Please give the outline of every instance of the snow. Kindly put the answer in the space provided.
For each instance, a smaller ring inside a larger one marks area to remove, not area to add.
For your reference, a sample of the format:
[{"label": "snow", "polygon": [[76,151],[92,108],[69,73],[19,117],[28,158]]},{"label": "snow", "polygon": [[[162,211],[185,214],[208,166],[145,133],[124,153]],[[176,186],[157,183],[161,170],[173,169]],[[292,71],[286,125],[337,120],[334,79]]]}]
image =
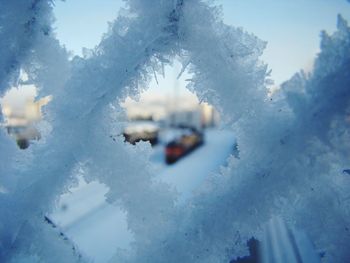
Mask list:
[{"label": "snow", "polygon": [[88,214],[92,210],[98,210],[105,203],[105,199],[104,195],[108,192],[108,188],[104,185],[97,182],[86,183],[83,178],[80,177],[77,186],[69,189],[69,192],[62,195],[58,203],[58,208],[51,216],[55,219],[55,223],[61,226],[64,230],[69,228],[73,225],[78,222]]},{"label": "snow", "polygon": [[80,252],[86,257],[96,262],[107,262],[114,254],[117,247],[121,249],[126,249],[130,248],[130,244],[133,239],[132,233],[128,231],[126,214],[118,207],[110,204],[106,202],[105,194],[108,192],[108,188],[104,185],[97,182],[91,182],[87,183],[80,177],[77,186],[69,189],[69,193],[62,194],[58,202],[57,209],[48,216],[72,242],[78,246]]},{"label": "snow", "polygon": [[176,163],[169,166],[164,163],[164,150],[162,146],[155,149],[154,157],[150,159],[157,165],[159,170],[157,175],[157,179],[162,181],[175,187],[179,195],[178,202],[183,203],[192,196],[192,192],[199,188],[206,178],[220,171],[220,166],[226,165],[226,160],[230,155],[234,153],[235,140],[234,135],[232,132],[225,130],[220,130],[210,129],[205,132],[204,145],[198,148],[187,156],[181,159]]},{"label": "snow", "polygon": [[[61,230],[79,248],[80,252],[88,258],[98,263],[107,262],[114,254],[117,248],[125,250],[129,250],[132,242],[134,239],[133,234],[128,230],[126,213],[122,211],[120,207],[112,205],[106,202],[105,194],[109,191],[106,186],[95,181],[87,183],[80,177],[77,186],[70,188],[68,193],[63,194],[58,201],[57,208],[49,217],[59,226]],[[193,192],[201,186],[210,175],[219,171],[220,166],[226,165],[226,159],[233,153],[235,142],[234,135],[229,130],[221,130],[211,129],[206,131],[204,144],[200,147],[171,166],[165,164],[164,159],[164,145],[158,146],[154,149],[151,158],[152,163],[156,166],[157,174],[157,180],[164,182],[175,188],[179,195],[178,205],[184,205],[189,200]]]},{"label": "snow", "polygon": [[67,229],[66,233],[86,256],[96,262],[106,262],[114,255],[116,248],[125,249],[130,249],[130,244],[133,240],[132,233],[129,232],[127,226],[126,214],[117,207],[103,203],[100,207],[96,208],[74,225]]}]

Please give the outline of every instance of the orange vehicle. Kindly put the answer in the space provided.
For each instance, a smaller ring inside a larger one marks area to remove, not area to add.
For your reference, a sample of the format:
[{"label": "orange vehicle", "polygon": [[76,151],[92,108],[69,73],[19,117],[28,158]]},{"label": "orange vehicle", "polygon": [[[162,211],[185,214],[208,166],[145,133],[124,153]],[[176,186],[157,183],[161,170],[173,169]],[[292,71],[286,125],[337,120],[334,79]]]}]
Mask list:
[{"label": "orange vehicle", "polygon": [[176,139],[167,144],[165,150],[165,156],[166,162],[167,164],[171,164],[175,162],[198,147],[199,146],[203,144],[203,134],[198,132],[194,132],[191,134],[187,135],[183,135],[178,139]]}]

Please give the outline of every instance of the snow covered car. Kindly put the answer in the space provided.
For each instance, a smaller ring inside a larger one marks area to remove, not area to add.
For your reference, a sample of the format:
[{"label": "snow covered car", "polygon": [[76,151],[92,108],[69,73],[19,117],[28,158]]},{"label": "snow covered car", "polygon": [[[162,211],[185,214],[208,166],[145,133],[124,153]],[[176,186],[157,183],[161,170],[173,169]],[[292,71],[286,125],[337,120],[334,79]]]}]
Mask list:
[{"label": "snow covered car", "polygon": [[132,144],[135,144],[136,142],[143,141],[148,141],[153,145],[154,145],[158,143],[158,136],[159,130],[158,126],[152,123],[146,122],[138,122],[136,123],[130,124],[129,126],[124,129],[123,135],[126,141]]},{"label": "snow covered car", "polygon": [[27,149],[30,145],[31,142],[37,140],[35,141],[40,140],[41,136],[40,132],[38,130],[35,126],[31,125],[26,125],[28,126],[6,126],[8,134],[16,140],[17,144],[20,149]]},{"label": "snow covered car", "polygon": [[199,146],[203,144],[203,134],[199,132],[194,132],[191,134],[187,135],[183,135],[178,139],[172,141],[167,144],[165,148],[165,159],[167,164],[171,164],[175,162],[198,147]]}]

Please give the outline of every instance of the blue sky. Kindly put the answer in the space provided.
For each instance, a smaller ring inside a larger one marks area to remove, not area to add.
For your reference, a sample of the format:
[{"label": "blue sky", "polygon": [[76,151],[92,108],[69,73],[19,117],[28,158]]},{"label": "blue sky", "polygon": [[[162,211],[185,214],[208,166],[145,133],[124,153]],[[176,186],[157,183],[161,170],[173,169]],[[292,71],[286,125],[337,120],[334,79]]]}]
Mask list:
[{"label": "blue sky", "polygon": [[336,17],[339,12],[350,22],[350,4],[345,0],[217,0],[223,7],[224,19],[225,23],[236,26],[242,27],[247,31],[253,33],[268,43],[262,59],[267,62],[272,70],[272,75],[278,85],[289,78],[300,69],[310,70],[313,60],[319,50],[320,36],[320,31],[324,29],[328,32],[333,32],[336,28]]},{"label": "blue sky", "polygon": [[[277,85],[290,78],[293,74],[301,69],[310,69],[314,58],[318,51],[319,45],[319,34],[322,29],[332,32],[335,30],[337,13],[341,13],[350,22],[350,4],[345,0],[226,0],[217,0],[216,2],[223,7],[224,22],[233,26],[242,27],[249,32],[268,42],[267,48],[262,57],[272,70],[272,77]],[[92,48],[98,44],[103,34],[108,28],[107,22],[112,21],[117,16],[119,8],[125,5],[122,0],[67,0],[64,2],[56,1],[55,14],[57,19],[55,26],[58,39],[70,50],[79,55],[82,47]]]}]

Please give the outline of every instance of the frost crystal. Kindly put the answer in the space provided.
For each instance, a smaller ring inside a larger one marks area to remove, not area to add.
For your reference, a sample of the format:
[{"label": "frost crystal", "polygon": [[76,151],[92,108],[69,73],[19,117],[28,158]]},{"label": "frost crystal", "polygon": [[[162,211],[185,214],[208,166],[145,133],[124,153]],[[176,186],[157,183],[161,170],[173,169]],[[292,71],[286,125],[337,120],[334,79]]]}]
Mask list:
[{"label": "frost crystal", "polygon": [[[15,83],[21,68],[28,72],[30,82],[37,86],[41,95],[52,94],[54,99],[46,113],[53,129],[45,143],[34,145],[30,153],[19,153],[1,130],[0,135],[1,158],[0,175],[0,262],[63,262],[76,262],[84,260],[74,246],[45,220],[45,215],[52,210],[59,195],[65,192],[76,180],[76,171],[81,171],[86,180],[96,180],[109,186],[108,201],[119,205],[127,213],[129,229],[135,238],[130,251],[117,250],[114,262],[225,262],[247,253],[246,242],[253,236],[260,239],[262,226],[274,216],[280,216],[288,223],[304,229],[319,250],[325,251],[325,261],[346,262],[350,257],[347,247],[350,241],[349,190],[348,159],[350,153],[349,136],[350,30],[344,18],[338,17],[338,31],[331,36],[322,32],[321,51],[316,60],[314,72],[310,76],[300,73],[284,84],[280,92],[269,98],[264,85],[268,67],[258,60],[265,46],[264,42],[245,32],[221,23],[220,10],[199,0],[131,0],[97,47],[88,52],[84,58],[76,57],[71,61],[52,33],[52,2],[43,0],[11,1],[1,0],[0,6],[0,94]],[[175,206],[175,196],[170,187],[155,180],[148,163],[149,149],[145,147],[134,148],[112,140],[110,136],[120,125],[111,121],[110,105],[128,95],[138,95],[141,85],[149,81],[155,71],[160,72],[176,55],[194,76],[189,86],[200,98],[217,106],[236,135],[240,158],[230,158],[220,174],[208,179],[206,186],[184,206]],[[18,168],[16,159],[25,164]]]}]

